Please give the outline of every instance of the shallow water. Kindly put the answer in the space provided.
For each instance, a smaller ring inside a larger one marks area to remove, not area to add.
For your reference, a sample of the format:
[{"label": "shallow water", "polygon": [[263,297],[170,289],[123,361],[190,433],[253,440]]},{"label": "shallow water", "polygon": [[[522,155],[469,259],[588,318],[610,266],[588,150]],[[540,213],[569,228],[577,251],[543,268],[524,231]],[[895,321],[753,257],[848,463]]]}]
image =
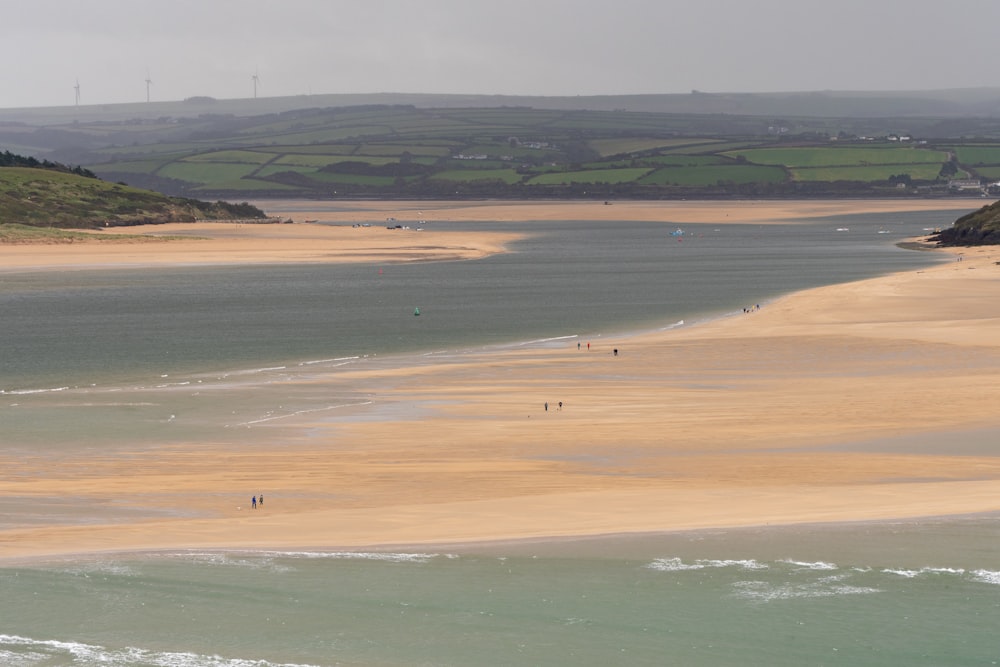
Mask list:
[{"label": "shallow water", "polygon": [[[699,225],[676,238],[660,223],[440,223],[442,229],[530,230],[533,237],[515,244],[512,252],[474,261],[381,265],[377,264],[241,267],[195,267],[0,273],[0,338],[6,342],[0,361],[0,391],[8,393],[92,386],[127,380],[156,385],[198,373],[269,368],[311,361],[498,344],[569,335],[593,336],[732,312],[789,291],[926,265],[943,259],[937,254],[898,250],[892,243],[917,234],[944,215],[924,212],[903,217],[884,215],[849,221],[834,217],[799,225]],[[842,224],[851,224],[850,234],[834,231]],[[362,233],[401,233],[369,229]]]},{"label": "shallow water", "polygon": [[[0,665],[212,665],[595,665],[622,664],[745,665],[981,665],[1000,661],[995,629],[1000,617],[1000,527],[996,516],[936,521],[700,532],[360,553],[288,552],[184,552],[10,564],[0,570]],[[514,252],[479,261],[378,266],[200,268],[0,274],[0,449],[13,460],[5,478],[17,478],[17,459],[89,452],[109,456],[184,442],[241,442],[287,416],[330,415],[382,420],[393,407],[370,406],[365,387],[344,379],[342,372],[359,366],[417,364],[427,356],[460,358],[463,350],[595,341],[610,333],[663,328],[733,313],[788,291],[928,265],[942,257],[897,249],[891,243],[947,223],[953,213],[829,218],[798,226],[688,225],[682,240],[666,235],[673,225],[634,223],[530,223],[535,236],[514,246]],[[86,524],[98,515],[124,521],[137,515],[128,507],[81,507],[61,499],[21,498],[0,505],[0,529],[48,522]],[[937,451],[941,442],[931,435],[911,441],[886,439],[868,444],[877,451]],[[970,432],[965,449],[983,454],[991,434]],[[521,224],[474,224],[473,229],[525,229]]]},{"label": "shallow water", "polygon": [[105,664],[120,665],[606,665],[610,664],[761,665],[941,665],[988,664],[1000,658],[995,629],[1000,616],[1000,519],[980,517],[939,521],[683,533],[390,552],[188,552],[61,563],[0,570],[6,608],[18,610],[0,633],[0,659],[6,664],[41,665]]},{"label": "shallow water", "polygon": [[[386,265],[226,267],[0,274],[0,340],[6,341],[0,359],[0,434],[6,447],[28,450],[186,442],[202,437],[230,439],[232,427],[266,424],[283,415],[313,411],[356,412],[368,397],[356,387],[339,383],[337,374],[360,365],[418,363],[421,355],[461,354],[461,350],[598,340],[602,335],[675,326],[739,311],[792,290],[942,262],[937,254],[898,250],[891,241],[919,234],[942,215],[924,213],[855,219],[824,219],[801,225],[702,225],[689,227],[684,237],[669,237],[666,226],[654,223],[542,223],[451,225],[447,228],[533,230],[533,237],[515,245],[513,252],[477,261]],[[307,384],[319,376],[326,384],[321,393]],[[849,223],[850,234],[835,231]]]}]

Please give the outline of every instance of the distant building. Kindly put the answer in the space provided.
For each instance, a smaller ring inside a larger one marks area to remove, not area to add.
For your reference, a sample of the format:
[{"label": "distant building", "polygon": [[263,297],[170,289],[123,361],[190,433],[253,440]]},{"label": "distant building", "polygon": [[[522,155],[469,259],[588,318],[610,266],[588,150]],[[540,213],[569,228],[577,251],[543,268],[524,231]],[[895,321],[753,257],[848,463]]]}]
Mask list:
[{"label": "distant building", "polygon": [[970,192],[972,191],[983,192],[983,186],[978,179],[953,179],[948,182],[948,186],[950,190],[962,192]]}]

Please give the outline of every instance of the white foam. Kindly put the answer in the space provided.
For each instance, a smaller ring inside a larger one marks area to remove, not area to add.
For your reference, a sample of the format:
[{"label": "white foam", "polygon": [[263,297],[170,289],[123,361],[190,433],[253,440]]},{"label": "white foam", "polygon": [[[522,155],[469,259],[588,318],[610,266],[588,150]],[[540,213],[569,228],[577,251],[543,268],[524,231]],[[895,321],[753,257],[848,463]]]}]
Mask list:
[{"label": "white foam", "polygon": [[960,575],[965,573],[965,569],[959,568],[933,567],[924,567],[916,569],[890,568],[885,568],[881,571],[888,574],[894,574],[906,578],[915,578],[922,575],[933,574],[953,574]]},{"label": "white foam", "polygon": [[525,346],[549,343],[573,339],[578,337],[578,334],[574,334],[570,335],[567,335],[537,339],[519,343],[520,346]]},{"label": "white foam", "polygon": [[255,570],[264,570],[276,572],[289,572],[292,568],[275,565],[271,557],[264,556],[256,558],[239,557],[233,554],[208,552],[200,553],[191,552],[184,554],[176,554],[176,556],[192,561],[204,564],[245,568]]},{"label": "white foam", "polygon": [[782,559],[779,562],[795,566],[801,569],[812,570],[826,571],[839,569],[836,564],[821,561],[809,562],[796,561],[788,559]]},{"label": "white foam", "polygon": [[[67,657],[75,664],[120,666],[139,665],[154,667],[319,667],[300,663],[276,663],[261,659],[227,658],[216,655],[204,655],[186,652],[155,651],[134,647],[115,649],[78,642],[70,642],[55,640],[38,640],[12,635],[0,635],[0,656],[5,666],[16,667],[39,664],[52,664],[53,659]],[[19,647],[19,652],[12,652],[6,647]]]},{"label": "white foam", "polygon": [[71,388],[67,386],[61,387],[37,389],[13,390],[0,390],[0,394],[11,395],[27,395],[49,393],[67,391]]},{"label": "white foam", "polygon": [[927,573],[950,574],[955,574],[960,575],[965,573],[967,571],[963,568],[934,567],[926,567],[921,570]]},{"label": "white foam", "polygon": [[247,369],[235,370],[223,373],[219,377],[219,379],[225,379],[231,377],[235,377],[260,374],[285,370],[287,370],[287,366],[277,366],[273,367],[267,367]]},{"label": "white foam", "polygon": [[983,569],[972,571],[972,574],[975,580],[981,582],[996,585],[1000,585],[1000,571],[987,570]]},{"label": "white foam", "polygon": [[759,570],[768,569],[767,565],[752,559],[741,559],[737,560],[727,559],[720,560],[714,559],[699,559],[691,563],[685,563],[678,557],[653,560],[647,567],[651,569],[662,571],[676,571],[697,570],[711,568],[717,568],[736,567],[748,570]]},{"label": "white foam", "polygon": [[95,562],[82,564],[82,565],[64,570],[66,573],[87,578],[98,575],[110,575],[124,577],[131,577],[136,576],[135,570],[130,566],[114,562],[97,561]]},{"label": "white foam", "polygon": [[736,596],[745,599],[761,602],[768,602],[793,599],[834,597],[838,596],[874,594],[884,592],[877,588],[834,583],[824,581],[799,584],[782,584],[774,585],[767,582],[757,581],[746,581],[733,584],[737,590]]},{"label": "white foam", "polygon": [[360,356],[352,356],[348,357],[344,357],[316,360],[305,361],[298,364],[302,366],[331,363],[339,362],[341,366],[346,362],[355,361],[361,358]]},{"label": "white foam", "polygon": [[367,560],[403,563],[407,562],[416,563],[425,563],[438,557],[453,558],[458,557],[451,554],[419,553],[389,552],[361,552],[341,551],[335,552],[313,551],[283,551],[281,552],[262,552],[272,557],[302,558],[309,559],[360,560]]},{"label": "white foam", "polygon": [[909,578],[915,578],[920,574],[920,570],[904,569],[886,568],[881,571],[888,574],[894,574],[902,577]]},{"label": "white foam", "polygon": [[703,569],[703,567],[695,564],[686,564],[679,558],[668,558],[664,559],[657,559],[646,566],[650,569],[661,571],[675,571],[696,570]]},{"label": "white foam", "polygon": [[348,407],[353,407],[366,405],[370,405],[373,401],[368,400],[363,402],[338,404],[317,408],[307,409],[275,415],[271,415],[254,420],[239,423],[235,426],[250,426],[277,420],[313,413],[322,412]]},{"label": "white foam", "polygon": [[680,327],[685,324],[683,319],[675,323],[671,324],[665,326],[660,328],[659,331],[665,331]]},{"label": "white foam", "polygon": [[297,559],[366,560],[405,563],[425,563],[436,558],[459,558],[453,554],[428,553],[383,552],[323,551],[224,551],[222,552],[185,552],[173,554],[175,557],[194,560],[212,564],[274,568],[273,560],[278,558]]}]

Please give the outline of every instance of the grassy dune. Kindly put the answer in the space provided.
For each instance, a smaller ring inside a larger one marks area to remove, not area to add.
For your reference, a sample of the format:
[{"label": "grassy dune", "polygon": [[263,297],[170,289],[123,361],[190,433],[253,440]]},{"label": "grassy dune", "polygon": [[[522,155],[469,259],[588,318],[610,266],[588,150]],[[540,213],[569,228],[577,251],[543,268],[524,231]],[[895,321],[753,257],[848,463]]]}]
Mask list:
[{"label": "grassy dune", "polygon": [[158,193],[78,175],[45,169],[17,167],[0,167],[0,223],[57,228],[100,228],[146,223],[182,222],[205,219],[265,218],[264,213],[249,205],[230,205],[220,202],[210,204],[196,200],[168,197]]}]

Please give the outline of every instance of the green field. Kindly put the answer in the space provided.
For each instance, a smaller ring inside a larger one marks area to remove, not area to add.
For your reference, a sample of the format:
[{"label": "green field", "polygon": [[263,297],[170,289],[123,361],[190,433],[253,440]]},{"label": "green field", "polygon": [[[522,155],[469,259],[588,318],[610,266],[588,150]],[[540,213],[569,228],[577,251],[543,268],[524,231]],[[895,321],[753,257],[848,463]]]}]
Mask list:
[{"label": "green field", "polygon": [[412,144],[407,143],[395,144],[378,144],[368,143],[360,146],[356,152],[357,154],[375,156],[400,156],[407,153],[414,156],[447,157],[451,152],[451,146]]},{"label": "green field", "polygon": [[257,169],[257,165],[243,164],[213,163],[183,162],[174,162],[166,165],[157,171],[158,175],[204,185],[210,183],[215,184],[235,181],[252,173]]},{"label": "green field", "polygon": [[758,148],[727,152],[726,155],[735,158],[742,158],[751,163],[766,165],[782,165],[790,168],[813,167],[839,167],[881,165],[903,165],[929,163],[937,163],[939,166],[949,158],[947,152],[943,151],[906,147],[871,148],[867,147],[804,147],[802,148]]},{"label": "green field", "polygon": [[[968,142],[953,138],[935,143],[868,142],[854,139],[864,123],[832,118],[782,118],[612,111],[533,109],[525,107],[440,109],[372,105],[362,108],[309,109],[239,118],[208,114],[179,123],[152,122],[111,128],[92,122],[79,134],[99,145],[101,133],[124,140],[116,145],[93,146],[84,165],[99,175],[161,187],[177,195],[189,191],[248,197],[258,185],[264,194],[283,186],[324,196],[340,183],[371,196],[451,196],[468,193],[502,197],[523,197],[528,186],[544,186],[552,196],[581,194],[577,185],[601,185],[590,192],[621,192],[625,196],[794,196],[826,192],[841,196],[847,186],[862,196],[884,194],[889,177],[907,174],[915,186],[946,192],[948,180],[971,173],[993,179],[1000,164],[1000,139]],[[911,122],[906,119],[877,120],[898,135]],[[73,126],[62,126],[59,131],[73,134]],[[787,125],[801,135],[784,134]]]},{"label": "green field", "polygon": [[[665,148],[677,148],[688,147],[694,144],[708,145],[702,140],[694,140],[686,138],[612,138],[610,139],[597,139],[589,141],[588,145],[602,157],[644,152]],[[715,140],[710,143],[722,142],[720,140]]]},{"label": "green field", "polygon": [[957,146],[952,149],[959,162],[963,164],[976,167],[984,165],[1000,165],[1000,146]]},{"label": "green field", "polygon": [[750,183],[781,183],[787,180],[786,172],[781,167],[746,165],[730,165],[711,165],[691,167],[668,167],[659,169],[641,178],[639,182],[646,185],[677,186],[712,186],[721,183],[743,184]]},{"label": "green field", "polygon": [[182,157],[198,153],[224,145],[222,140],[209,143],[189,142],[146,144],[139,144],[128,146],[113,145],[92,150],[95,157],[109,160],[122,158],[135,159],[140,156],[153,155],[160,157]]},{"label": "green field", "polygon": [[311,144],[305,145],[291,144],[260,146],[255,146],[253,151],[278,155],[350,155],[356,152],[359,146],[357,143],[327,143],[323,144]]},{"label": "green field", "polygon": [[493,181],[498,181],[507,184],[512,184],[520,182],[523,178],[523,175],[518,173],[513,169],[483,169],[475,170],[469,169],[467,170],[455,170],[438,172],[429,178],[436,180],[462,182]]},{"label": "green field", "polygon": [[492,158],[498,158],[505,156],[516,159],[521,159],[537,157],[543,154],[551,153],[556,154],[560,153],[559,149],[555,147],[533,148],[522,146],[510,146],[507,142],[499,143],[487,144],[480,143],[462,147],[461,153],[467,155],[480,155],[484,154]]},{"label": "green field", "polygon": [[[276,143],[297,144],[303,144],[342,141],[346,139],[356,138],[372,134],[383,134],[387,128],[380,126],[364,126],[363,127],[325,128],[285,134],[266,135],[269,141]],[[228,140],[228,144],[243,144],[247,141],[246,137],[239,137]],[[246,135],[256,135],[256,133],[247,131]]]},{"label": "green field", "polygon": [[976,172],[982,177],[993,180],[1000,181],[1000,166],[990,166],[988,167],[976,167]]},{"label": "green field", "polygon": [[261,167],[261,168],[253,172],[253,178],[266,178],[275,174],[291,172],[301,174],[314,174],[319,168],[299,165],[281,164],[272,164]]},{"label": "green field", "polygon": [[913,179],[932,180],[936,178],[940,170],[940,164],[910,164],[908,165],[876,165],[870,166],[836,167],[796,168],[790,169],[793,180],[804,182],[868,181],[886,181],[892,176],[907,174]]},{"label": "green field", "polygon": [[671,154],[639,158],[639,162],[644,165],[648,165],[666,167],[698,167],[710,165],[724,165],[733,164],[734,161],[725,157],[713,155],[688,155],[677,153],[669,153]]},{"label": "green field", "polygon": [[286,154],[277,156],[272,155],[272,160],[268,165],[293,166],[312,167],[319,168],[335,162],[362,159],[351,155],[335,155],[313,154],[308,155],[300,154]]},{"label": "green field", "polygon": [[527,181],[527,185],[562,185],[576,183],[624,183],[637,181],[647,174],[650,170],[646,168],[628,168],[624,169],[610,169],[567,172],[556,172],[538,175]]},{"label": "green field", "polygon": [[275,156],[260,152],[240,150],[223,150],[197,154],[184,158],[184,162],[201,162],[224,163],[251,164],[263,164],[271,160]]},{"label": "green field", "polygon": [[[290,195],[305,195],[310,193],[312,189],[297,185],[273,182],[255,178],[245,178],[236,181],[232,181],[226,184],[227,190],[231,190],[242,198],[250,198],[254,191],[281,192],[286,192]],[[204,192],[209,193],[213,192],[218,188],[218,184],[213,184],[193,189],[195,195]]]},{"label": "green field", "polygon": [[315,172],[308,175],[309,179],[319,184],[329,185],[330,184],[361,185],[375,187],[385,187],[392,186],[395,182],[395,177],[389,176],[382,176]]},{"label": "green field", "polygon": [[698,142],[690,145],[662,151],[662,153],[667,154],[679,153],[689,155],[695,155],[710,154],[724,156],[728,159],[733,159],[727,152],[743,149],[757,148],[766,142],[759,141],[744,141],[718,142],[707,139],[702,139]]},{"label": "green field", "polygon": [[153,173],[165,164],[165,160],[132,160],[112,163],[116,172],[141,174],[144,173]]}]

